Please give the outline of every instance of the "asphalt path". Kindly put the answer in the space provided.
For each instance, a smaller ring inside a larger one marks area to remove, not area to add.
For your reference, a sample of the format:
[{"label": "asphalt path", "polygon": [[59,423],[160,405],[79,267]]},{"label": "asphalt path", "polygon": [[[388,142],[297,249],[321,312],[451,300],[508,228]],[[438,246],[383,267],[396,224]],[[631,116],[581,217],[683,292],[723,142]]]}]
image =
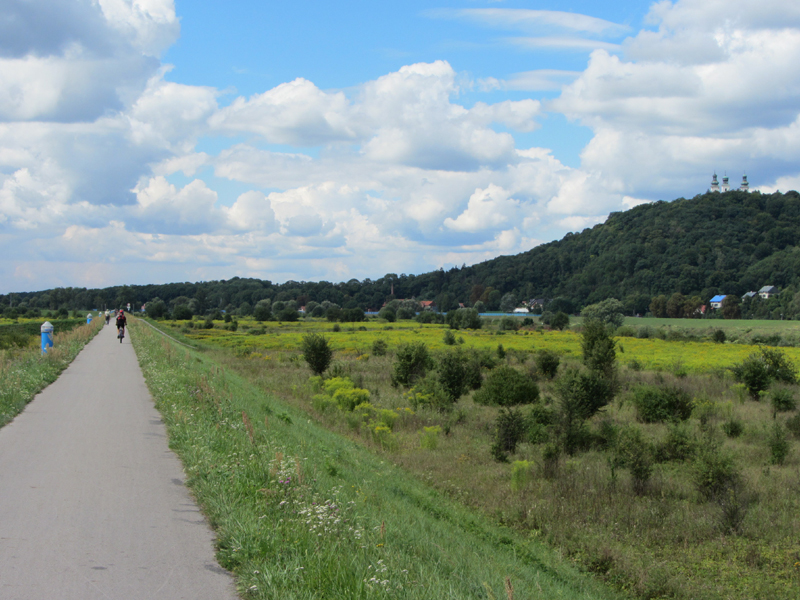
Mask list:
[{"label": "asphalt path", "polygon": [[185,486],[182,464],[168,448],[164,425],[152,402],[128,336],[119,344],[113,324],[105,327],[53,384],[47,388],[12,422],[0,430],[0,600],[138,600],[151,599],[224,600],[236,598],[232,577],[216,563],[213,552],[213,534]]}]

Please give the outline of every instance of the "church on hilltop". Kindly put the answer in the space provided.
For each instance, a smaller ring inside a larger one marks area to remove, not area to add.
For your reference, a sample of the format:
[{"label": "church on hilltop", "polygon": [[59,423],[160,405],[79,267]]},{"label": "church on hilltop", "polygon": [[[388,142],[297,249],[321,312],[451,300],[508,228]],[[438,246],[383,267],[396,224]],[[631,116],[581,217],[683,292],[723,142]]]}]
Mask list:
[{"label": "church on hilltop", "polygon": [[[711,186],[709,190],[711,192],[727,192],[731,190],[728,176],[724,175],[722,179],[722,184],[719,183],[716,172],[715,172],[712,179]],[[738,190],[744,192],[749,192],[749,184],[747,180],[747,175],[743,175],[742,182]]]}]

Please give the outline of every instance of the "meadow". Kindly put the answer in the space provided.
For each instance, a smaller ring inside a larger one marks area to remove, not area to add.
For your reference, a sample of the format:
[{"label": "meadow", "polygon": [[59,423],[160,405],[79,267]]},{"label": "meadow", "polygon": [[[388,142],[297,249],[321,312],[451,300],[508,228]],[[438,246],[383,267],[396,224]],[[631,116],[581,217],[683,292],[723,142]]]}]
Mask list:
[{"label": "meadow", "polygon": [[[759,349],[745,342],[755,336],[793,335],[770,322],[762,330],[759,322],[704,322],[704,329],[687,320],[687,329],[636,318],[617,339],[617,393],[613,402],[589,421],[590,444],[573,454],[548,455],[548,444],[532,435],[518,445],[506,463],[495,460],[491,451],[500,409],[475,403],[473,391],[463,396],[449,410],[441,412],[418,403],[413,390],[391,385],[399,347],[410,342],[423,342],[436,358],[454,348],[483,353],[537,380],[542,399],[534,406],[546,409],[556,406],[558,382],[568,368],[581,362],[581,337],[577,331],[546,331],[539,327],[501,332],[492,324],[483,329],[455,331],[455,345],[445,342],[445,326],[373,321],[335,326],[322,320],[293,323],[240,321],[235,332],[219,322],[204,330],[201,322],[160,322],[155,325],[202,350],[203,360],[213,360],[222,373],[235,374],[258,388],[272,411],[292,410],[371,451],[377,457],[400,468],[391,477],[407,472],[437,491],[442,498],[472,510],[532,542],[541,543],[622,594],[637,598],[796,598],[800,579],[800,462],[797,437],[788,432],[797,409],[778,412],[770,401],[772,391],[754,402],[729,371]],[[324,382],[313,377],[299,350],[304,335],[323,332],[334,351],[334,362],[326,377],[347,378],[368,394],[368,406],[354,411],[340,410],[324,399]],[[691,400],[691,417],[676,423],[642,422],[634,406],[638,390],[647,387],[680,391]],[[644,484],[629,464],[617,462],[616,439],[641,439],[650,461]],[[731,498],[711,498],[698,482],[703,469],[729,469]],[[560,356],[559,375],[552,381],[536,373],[535,353],[546,348]],[[780,348],[795,370],[800,364],[800,348]],[[726,343],[711,342],[716,329],[726,331]],[[386,354],[373,352],[379,339],[386,343]],[[784,397],[797,395],[795,386],[784,386]],[[776,461],[776,442],[785,449]]]},{"label": "meadow", "polygon": [[236,576],[238,590],[243,598],[318,599],[419,599],[516,598],[611,599],[621,597],[582,572],[543,543],[486,518],[419,481],[379,453],[323,427],[302,408],[287,403],[228,366],[228,360],[241,360],[243,365],[265,365],[265,360],[236,359],[230,351],[205,348],[197,351],[178,345],[132,318],[130,336],[150,390],[168,428],[170,447],[181,457],[187,474],[187,483],[216,532],[218,561]]}]

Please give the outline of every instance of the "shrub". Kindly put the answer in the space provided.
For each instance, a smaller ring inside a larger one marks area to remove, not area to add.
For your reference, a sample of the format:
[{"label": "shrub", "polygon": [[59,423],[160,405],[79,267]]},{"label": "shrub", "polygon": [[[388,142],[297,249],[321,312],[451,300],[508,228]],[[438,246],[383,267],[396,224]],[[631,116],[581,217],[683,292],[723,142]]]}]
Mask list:
[{"label": "shrub", "polygon": [[589,443],[589,436],[585,426],[585,421],[593,416],[609,403],[613,397],[613,389],[610,382],[606,378],[594,371],[580,371],[576,369],[568,369],[556,383],[556,392],[559,399],[557,421],[559,436],[564,449],[568,454],[572,454]]},{"label": "shrub", "polygon": [[526,438],[529,443],[538,444],[548,441],[549,437],[549,427],[553,421],[552,410],[538,403],[532,405],[525,422]]},{"label": "shrub", "polygon": [[448,312],[446,318],[447,324],[453,329],[479,329],[483,326],[478,311],[473,308],[460,308],[456,310]]},{"label": "shrub", "polygon": [[327,339],[320,334],[307,334],[302,338],[301,349],[305,360],[315,375],[321,375],[329,368],[332,358],[333,352],[328,343]]},{"label": "shrub", "polygon": [[467,363],[466,356],[458,350],[445,352],[441,355],[438,361],[436,368],[438,375],[438,380],[452,402],[456,402],[467,390]]},{"label": "shrub", "polygon": [[429,450],[435,450],[438,446],[439,436],[442,430],[440,426],[432,426],[430,427],[423,427],[423,432],[420,439],[421,448]]},{"label": "shrub", "polygon": [[402,345],[398,348],[396,355],[396,360],[392,377],[392,384],[396,386],[400,385],[408,387],[414,384],[414,382],[423,377],[434,364],[427,347],[423,342],[415,342]]},{"label": "shrub", "polygon": [[800,439],[800,414],[798,414],[793,417],[787,420],[786,423],[787,430],[791,432],[796,438]]},{"label": "shrub", "polygon": [[533,403],[539,398],[539,388],[533,380],[512,367],[505,365],[499,367],[492,372],[479,390],[473,395],[476,403],[487,405],[512,406]]},{"label": "shrub", "polygon": [[560,362],[560,358],[555,352],[548,350],[539,350],[535,356],[535,361],[537,372],[547,379],[552,379],[557,373]]},{"label": "shrub", "polygon": [[414,385],[405,395],[414,410],[418,410],[421,406],[437,410],[443,412],[450,410],[453,403],[449,395],[443,387],[436,376],[432,373],[424,377],[417,380]]},{"label": "shrub", "polygon": [[520,326],[518,321],[515,317],[505,316],[500,319],[498,326],[498,330],[503,331],[517,331]]},{"label": "shrub", "polygon": [[190,321],[193,317],[191,310],[187,305],[179,305],[174,308],[172,315],[173,320],[186,320]]},{"label": "shrub", "polygon": [[564,312],[557,312],[549,321],[549,325],[554,329],[561,331],[569,327],[570,325],[570,320],[568,315]]},{"label": "shrub", "polygon": [[722,427],[723,432],[730,438],[736,438],[740,436],[744,431],[744,427],[743,423],[739,419],[731,418],[723,424]]},{"label": "shrub", "polygon": [[455,335],[451,329],[446,329],[443,335],[443,341],[445,345],[451,346],[456,344],[456,339]]},{"label": "shrub", "polygon": [[752,399],[758,400],[760,393],[766,390],[772,381],[777,381],[793,385],[797,381],[796,372],[783,352],[779,350],[761,347],[759,352],[751,354],[741,363],[731,368],[733,374],[736,380],[744,384]]},{"label": "shrub", "polygon": [[620,467],[629,469],[631,476],[634,493],[641,496],[645,491],[652,472],[653,460],[653,453],[651,445],[645,440],[640,429],[633,427],[629,427],[620,431],[615,445],[613,463],[615,467]]},{"label": "shrub", "polygon": [[518,493],[527,486],[531,479],[533,463],[529,461],[524,460],[522,461],[516,461],[512,464],[511,481],[511,488],[512,492]]},{"label": "shrub", "polygon": [[507,454],[513,454],[516,450],[517,445],[523,440],[525,432],[525,420],[523,414],[517,409],[504,407],[500,409],[497,417],[495,429],[494,442],[491,448],[491,452],[495,459],[501,462],[508,462]]},{"label": "shrub", "polygon": [[771,453],[770,462],[776,465],[783,465],[789,453],[790,446],[786,430],[779,422],[775,422],[768,438],[768,445]]},{"label": "shrub", "polygon": [[716,343],[720,343],[720,344],[725,342],[727,338],[725,333],[722,329],[718,329],[713,332],[712,336],[712,340]]},{"label": "shrub", "polygon": [[789,412],[795,410],[797,406],[797,402],[791,389],[784,387],[778,387],[771,390],[770,397],[773,407],[775,413],[782,412]]},{"label": "shrub", "polygon": [[383,339],[378,339],[373,342],[371,349],[372,354],[376,356],[382,356],[386,355],[388,347],[387,342]]},{"label": "shrub", "polygon": [[659,462],[676,461],[684,461],[693,458],[697,450],[697,444],[692,438],[688,429],[685,425],[676,423],[669,428],[666,438],[658,447],[656,451],[656,457]]},{"label": "shrub", "polygon": [[713,501],[724,498],[732,488],[740,483],[741,476],[732,456],[724,452],[718,447],[710,444],[697,454],[693,467],[693,478],[696,489],[705,501]]},{"label": "shrub", "polygon": [[506,356],[506,351],[502,344],[498,344],[496,351],[497,355],[500,360],[503,360]]},{"label": "shrub", "polygon": [[633,403],[637,412],[637,418],[640,422],[649,423],[686,420],[692,415],[692,400],[688,393],[680,389],[671,387],[662,387],[647,385],[642,385],[634,390]]}]

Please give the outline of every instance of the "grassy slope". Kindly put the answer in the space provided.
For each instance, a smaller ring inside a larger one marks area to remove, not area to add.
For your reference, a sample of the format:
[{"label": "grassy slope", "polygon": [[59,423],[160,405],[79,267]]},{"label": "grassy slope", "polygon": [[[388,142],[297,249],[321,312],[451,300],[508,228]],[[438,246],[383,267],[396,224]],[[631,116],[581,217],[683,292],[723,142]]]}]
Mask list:
[{"label": "grassy slope", "polygon": [[135,322],[131,336],[149,387],[168,426],[171,446],[181,456],[189,476],[188,482],[217,532],[219,561],[237,574],[239,590],[248,597],[289,599],[312,598],[506,598],[505,581],[508,577],[515,598],[610,598],[615,596],[540,544],[526,540],[509,530],[491,525],[487,520],[451,501],[360,446],[313,423],[306,414],[281,404],[239,377],[219,368],[209,353],[196,353],[177,346]]},{"label": "grassy slope", "polygon": [[96,318],[91,325],[82,325],[65,332],[56,332],[54,338],[54,347],[50,349],[46,355],[42,356],[40,347],[30,345],[21,349],[0,350],[0,428],[8,423],[43,389],[58,378],[62,371],[67,367],[83,348],[102,329],[102,321]]},{"label": "grassy slope", "polygon": [[[628,472],[610,474],[606,452],[593,451],[565,460],[557,478],[541,478],[541,447],[524,443],[514,458],[534,461],[535,478],[521,495],[508,493],[509,466],[493,462],[488,452],[495,411],[462,398],[456,412],[465,417],[440,444],[436,453],[419,448],[422,425],[446,425],[447,416],[419,413],[409,422],[400,422],[394,433],[401,449],[390,458],[446,494],[544,539],[608,580],[645,598],[676,595],[687,598],[793,598],[800,573],[800,549],[797,545],[799,472],[795,449],[784,466],[769,466],[768,434],[773,421],[769,402],[748,402],[723,369],[755,350],[754,346],[621,338],[626,351],[618,355],[623,364],[634,358],[644,363],[644,348],[667,368],[657,373],[622,370],[624,391],[644,383],[677,386],[715,411],[710,421],[724,450],[734,455],[755,495],[741,536],[720,536],[718,508],[697,498],[692,481],[692,461],[669,461],[655,467],[649,492],[643,496],[631,495]],[[209,330],[189,330],[186,335],[228,348],[242,356],[221,355],[220,361],[291,404],[312,412],[307,369],[299,358],[297,346],[302,334],[315,328],[323,330],[337,349],[336,362],[364,387],[374,391],[372,401],[382,408],[404,407],[400,392],[387,385],[393,358],[369,356],[371,340],[384,335],[392,350],[400,340],[423,340],[433,348],[443,348],[442,328],[395,323],[391,332],[376,322],[332,333],[327,322],[296,324],[266,324],[267,336]],[[528,351],[548,346],[576,359],[580,352],[575,334],[555,332],[496,336],[490,331],[462,332],[467,346],[495,348],[500,341],[507,348]],[[662,424],[638,424],[628,396],[625,392],[592,426],[596,429],[605,418],[616,426],[640,428],[656,448],[665,443],[670,429]],[[350,429],[349,419],[325,415],[325,425],[373,443],[363,429]],[[729,416],[746,424],[744,435],[734,440],[725,438],[719,428]],[[697,416],[686,424],[690,439],[706,443]],[[671,374],[670,367],[682,364],[701,374],[684,377]],[[548,383],[540,382],[546,396],[552,393]],[[784,350],[796,360],[796,347]]]}]

